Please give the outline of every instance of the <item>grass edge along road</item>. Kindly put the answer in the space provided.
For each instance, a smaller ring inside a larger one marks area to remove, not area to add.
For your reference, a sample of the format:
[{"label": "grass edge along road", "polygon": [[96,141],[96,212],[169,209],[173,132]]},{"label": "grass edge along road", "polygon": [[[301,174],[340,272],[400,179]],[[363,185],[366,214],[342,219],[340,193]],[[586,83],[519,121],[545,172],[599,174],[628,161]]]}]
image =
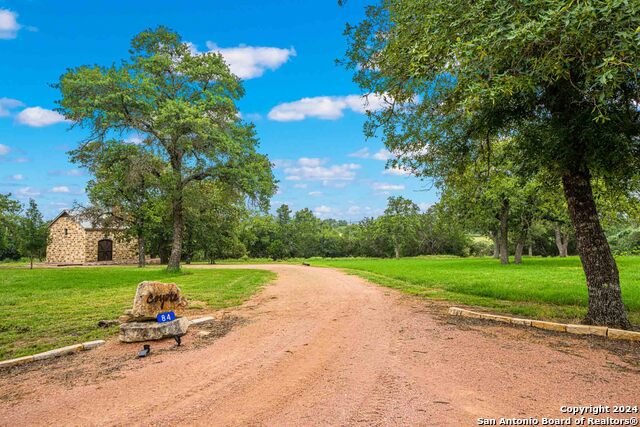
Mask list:
[{"label": "grass edge along road", "polygon": [[217,270],[202,269],[184,270],[179,273],[168,273],[161,267],[150,267],[143,269],[132,267],[87,267],[81,268],[46,269],[0,269],[0,290],[3,296],[0,300],[0,360],[32,354],[67,345],[98,339],[104,339],[117,333],[119,327],[99,328],[97,322],[104,319],[115,319],[131,306],[138,282],[152,280],[177,283],[191,304],[186,316],[198,316],[203,310],[216,309],[240,305],[276,277],[274,273],[262,270],[223,269]]},{"label": "grass edge along road", "polygon": [[[311,265],[339,268],[351,274],[357,275],[373,283],[396,289],[412,295],[448,301],[454,304],[483,307],[498,312],[535,319],[554,320],[570,323],[579,323],[587,311],[587,292],[584,274],[578,257],[558,258],[525,258],[523,264],[503,266],[494,258],[467,258],[430,256],[424,257],[393,259],[368,259],[364,258],[342,259],[310,259]],[[636,326],[640,324],[640,256],[626,256],[617,258],[621,278],[623,299],[631,321]]]}]

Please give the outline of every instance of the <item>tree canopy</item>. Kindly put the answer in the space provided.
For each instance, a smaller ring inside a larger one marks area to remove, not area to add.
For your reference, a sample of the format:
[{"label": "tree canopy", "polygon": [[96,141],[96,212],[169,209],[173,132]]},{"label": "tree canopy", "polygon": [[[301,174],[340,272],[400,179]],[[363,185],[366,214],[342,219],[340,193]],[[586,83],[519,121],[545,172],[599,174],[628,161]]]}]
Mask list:
[{"label": "tree canopy", "polygon": [[367,16],[360,24],[346,28],[349,41],[346,64],[353,70],[356,82],[366,91],[387,98],[387,106],[371,114],[365,130],[369,136],[381,130],[386,145],[398,158],[398,163],[420,175],[434,178],[443,186],[473,162],[491,162],[494,145],[508,138],[510,158],[517,173],[545,171],[561,181],[587,278],[591,306],[585,322],[629,327],[621,297],[617,268],[598,219],[591,181],[594,176],[607,180],[609,186],[629,191],[637,171],[640,145],[639,78],[640,68],[640,5],[636,2],[595,0],[583,1],[541,0],[521,1],[383,0],[367,9]]},{"label": "tree canopy", "polygon": [[[185,188],[198,181],[206,180],[223,182],[232,187],[261,207],[266,207],[275,187],[270,164],[267,157],[255,151],[258,143],[253,125],[241,120],[235,103],[244,93],[240,80],[232,74],[219,53],[196,54],[183,42],[178,34],[164,27],[156,29],[144,31],[132,39],[129,58],[110,66],[81,66],[67,71],[56,86],[61,92],[58,111],[77,126],[90,130],[86,141],[103,143],[117,135],[127,138],[132,135],[141,137],[143,146],[164,162],[165,168],[159,170],[172,204],[173,240],[169,268],[179,269],[182,250],[184,219],[183,197]],[[88,144],[83,144],[75,152],[78,157],[87,151]]]}]

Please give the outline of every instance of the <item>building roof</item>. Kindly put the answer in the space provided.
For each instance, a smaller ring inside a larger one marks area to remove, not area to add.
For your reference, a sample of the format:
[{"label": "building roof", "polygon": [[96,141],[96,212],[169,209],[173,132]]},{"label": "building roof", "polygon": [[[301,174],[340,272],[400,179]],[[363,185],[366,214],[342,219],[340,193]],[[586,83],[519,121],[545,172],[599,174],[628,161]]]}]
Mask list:
[{"label": "building roof", "polygon": [[82,226],[86,230],[92,229],[95,230],[99,230],[102,228],[96,227],[89,221],[85,219],[82,219],[78,216],[67,210],[62,210],[54,219],[50,221],[48,225],[49,227],[59,219],[64,216],[67,216]]}]

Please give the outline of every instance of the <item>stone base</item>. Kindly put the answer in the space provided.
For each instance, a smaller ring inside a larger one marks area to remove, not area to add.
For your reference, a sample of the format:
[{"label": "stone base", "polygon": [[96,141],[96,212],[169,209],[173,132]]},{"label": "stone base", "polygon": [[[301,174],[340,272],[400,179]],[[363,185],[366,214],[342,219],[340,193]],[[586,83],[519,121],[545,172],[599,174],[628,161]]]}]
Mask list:
[{"label": "stone base", "polygon": [[186,317],[182,317],[172,321],[163,323],[155,322],[134,322],[121,324],[119,337],[120,341],[129,343],[156,340],[182,335],[186,333],[190,323]]}]

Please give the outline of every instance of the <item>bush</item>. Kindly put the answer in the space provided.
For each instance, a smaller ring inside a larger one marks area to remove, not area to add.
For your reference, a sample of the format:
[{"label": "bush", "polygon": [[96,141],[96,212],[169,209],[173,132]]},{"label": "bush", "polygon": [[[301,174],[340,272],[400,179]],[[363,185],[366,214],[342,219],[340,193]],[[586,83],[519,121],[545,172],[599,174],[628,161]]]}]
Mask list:
[{"label": "bush", "polygon": [[628,228],[620,231],[609,238],[609,243],[615,255],[626,255],[630,254],[635,255],[640,254],[640,229],[634,228]]},{"label": "bush", "polygon": [[493,255],[494,249],[494,242],[489,238],[485,236],[471,236],[469,247],[469,256],[489,256]]}]

